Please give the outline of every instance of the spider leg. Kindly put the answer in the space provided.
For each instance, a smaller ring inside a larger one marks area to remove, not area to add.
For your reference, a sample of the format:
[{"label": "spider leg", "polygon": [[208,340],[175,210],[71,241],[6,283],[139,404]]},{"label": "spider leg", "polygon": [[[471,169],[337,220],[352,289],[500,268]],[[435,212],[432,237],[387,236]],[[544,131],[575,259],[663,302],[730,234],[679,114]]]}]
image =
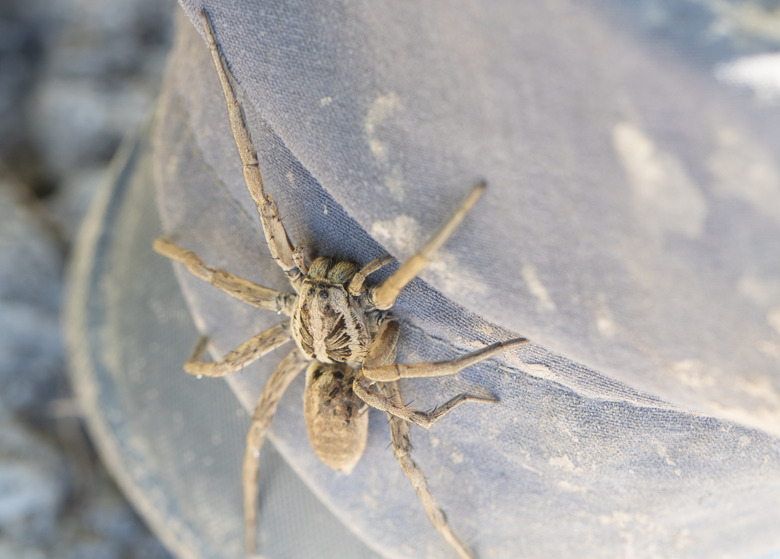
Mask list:
[{"label": "spider leg", "polygon": [[155,251],[164,256],[181,263],[194,275],[200,279],[245,302],[260,308],[272,310],[291,315],[296,296],[260,286],[242,278],[236,276],[222,269],[209,267],[193,252],[182,248],[165,238],[158,238],[153,245]]},{"label": "spider leg", "polygon": [[396,357],[396,349],[397,343],[400,333],[400,326],[397,318],[389,314],[381,325],[364,359],[362,368],[368,368],[372,370],[375,368],[380,368],[394,362]]},{"label": "spider leg", "polygon": [[414,410],[406,405],[389,400],[375,389],[370,387],[373,382],[366,378],[362,373],[358,373],[354,382],[354,391],[361,399],[374,408],[382,410],[393,416],[427,429],[431,427],[435,422],[461,404],[470,401],[490,403],[498,403],[493,396],[478,396],[465,393],[458,395],[439,406],[430,412],[425,412]]},{"label": "spider leg", "polygon": [[443,361],[423,363],[407,364],[392,363],[375,367],[364,367],[365,376],[374,381],[390,381],[402,378],[413,378],[445,376],[454,374],[467,367],[507,351],[528,345],[530,341],[525,338],[517,338],[506,341],[499,342],[486,346],[480,349],[460,356],[450,361]]},{"label": "spider leg", "polygon": [[299,270],[304,276],[308,274],[308,265],[306,262],[308,255],[308,243],[300,243],[295,246],[293,254],[293,259],[296,265]]},{"label": "spider leg", "polygon": [[[461,356],[451,361],[446,361],[412,364],[395,364],[376,365],[368,361],[356,376],[354,383],[354,391],[362,399],[371,406],[425,428],[429,427],[456,407],[468,401],[491,403],[497,402],[494,396],[481,396],[464,393],[456,396],[429,412],[416,411],[402,403],[389,399],[372,386],[378,382],[388,382],[403,378],[435,377],[453,374],[469,366],[489,358],[499,353],[526,345],[531,342],[524,338],[518,338],[509,341],[496,343],[476,351]],[[381,343],[381,339],[378,335],[375,341]]]},{"label": "spider leg", "polygon": [[289,278],[293,281],[298,280],[301,274],[297,267],[293,254],[294,250],[280,217],[277,206],[272,197],[264,192],[263,184],[256,152],[253,146],[241,109],[231,82],[227,61],[221,53],[217,44],[213,27],[205,10],[200,13],[209,46],[225,96],[232,130],[243,166],[243,173],[247,187],[257,207],[262,223],[268,247],[273,257]]},{"label": "spider leg", "polygon": [[289,321],[286,321],[264,331],[248,340],[231,352],[220,361],[214,362],[207,362],[201,360],[207,344],[207,338],[203,337],[197,343],[190,357],[184,364],[184,369],[188,374],[211,377],[221,377],[237,371],[290,340]]},{"label": "spider leg", "polygon": [[[462,559],[473,559],[473,555],[469,549],[457,536],[448,522],[445,514],[439,506],[429,488],[423,472],[411,457],[412,447],[410,439],[410,426],[408,422],[398,417],[388,413],[394,454],[404,474],[410,482],[423,505],[431,523]],[[396,404],[403,405],[397,381],[392,381],[379,385],[382,395]]]},{"label": "spider leg", "polygon": [[[446,519],[445,515],[436,502],[429,488],[423,472],[411,458],[412,446],[410,440],[410,427],[408,422],[403,418],[388,412],[394,454],[404,474],[408,478],[424,507],[429,520],[436,529],[453,548],[462,559],[469,559],[473,557],[466,545],[457,537]],[[396,348],[399,332],[398,320],[390,319],[383,323],[364,361],[371,367],[380,367],[394,361],[396,356]],[[378,383],[378,392],[370,391],[388,403],[400,408],[404,407],[397,380]]]},{"label": "spider leg", "polygon": [[467,213],[482,195],[486,187],[485,183],[481,181],[466,198],[458,209],[433,237],[415,254],[401,265],[399,269],[384,281],[381,285],[373,287],[370,292],[373,303],[378,310],[386,310],[393,306],[401,290],[427,266],[433,254],[444,244],[464,218]]},{"label": "spider leg", "polygon": [[350,294],[354,296],[360,296],[365,290],[364,284],[367,276],[393,261],[393,257],[389,255],[386,255],[375,259],[366,264],[363,268],[360,269],[350,282],[349,287]]},{"label": "spider leg", "polygon": [[264,442],[267,431],[281,397],[297,374],[301,371],[308,361],[296,347],[283,359],[266,384],[255,408],[251,425],[246,438],[246,448],[243,466],[242,480],[243,484],[246,548],[249,555],[256,553],[257,499],[260,450]]}]

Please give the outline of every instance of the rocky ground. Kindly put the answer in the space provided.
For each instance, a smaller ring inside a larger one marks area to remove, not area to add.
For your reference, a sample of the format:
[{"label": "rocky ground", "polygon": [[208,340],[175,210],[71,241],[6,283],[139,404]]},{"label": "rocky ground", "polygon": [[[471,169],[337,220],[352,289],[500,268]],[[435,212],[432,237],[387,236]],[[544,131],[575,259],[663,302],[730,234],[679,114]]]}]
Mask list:
[{"label": "rocky ground", "polygon": [[60,316],[64,295],[64,273],[76,232],[94,191],[99,188],[108,163],[123,136],[142,122],[154,104],[171,38],[171,16],[176,6],[172,0],[0,0],[0,559],[20,559],[48,557],[90,559],[168,558],[168,553],[150,533],[118,492],[91,446],[67,381]]}]

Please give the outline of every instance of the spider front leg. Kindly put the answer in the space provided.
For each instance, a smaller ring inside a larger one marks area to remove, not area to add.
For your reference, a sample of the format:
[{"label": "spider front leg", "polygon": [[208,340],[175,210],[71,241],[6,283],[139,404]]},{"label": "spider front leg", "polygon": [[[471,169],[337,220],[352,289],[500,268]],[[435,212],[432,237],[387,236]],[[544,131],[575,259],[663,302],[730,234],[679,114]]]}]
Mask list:
[{"label": "spider front leg", "polygon": [[358,271],[350,281],[349,286],[349,290],[350,294],[356,297],[361,296],[365,291],[365,281],[369,275],[393,261],[393,257],[389,255],[385,255],[371,261]]},{"label": "spider front leg", "polygon": [[301,273],[296,264],[293,246],[284,227],[276,204],[271,196],[265,193],[258,160],[241,108],[230,80],[230,73],[226,60],[220,51],[216,41],[214,29],[206,12],[201,10],[201,19],[212,56],[222,87],[227,105],[230,123],[243,167],[243,172],[247,188],[255,203],[261,219],[267,243],[272,256],[294,284],[301,278]]},{"label": "spider front leg", "polygon": [[380,310],[391,309],[402,289],[411,281],[428,265],[433,254],[445,243],[465,217],[468,212],[481,197],[486,187],[486,183],[481,182],[475,188],[464,200],[459,208],[429,241],[416,253],[401,265],[398,270],[385,280],[381,285],[370,288],[370,299],[375,307]]}]

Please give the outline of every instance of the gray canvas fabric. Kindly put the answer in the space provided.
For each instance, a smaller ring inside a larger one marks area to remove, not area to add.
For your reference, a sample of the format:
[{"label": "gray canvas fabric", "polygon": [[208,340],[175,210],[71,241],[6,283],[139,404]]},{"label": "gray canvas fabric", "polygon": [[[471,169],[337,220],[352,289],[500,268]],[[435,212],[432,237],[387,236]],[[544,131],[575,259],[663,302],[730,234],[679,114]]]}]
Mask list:
[{"label": "gray canvas fabric", "polygon": [[[689,13],[687,36],[669,20],[669,34],[649,13],[674,15],[672,5],[640,3],[631,8],[608,2],[486,2],[387,3],[207,2],[221,48],[235,74],[268,191],[275,197],[293,243],[307,242],[314,252],[364,262],[386,253],[404,260],[444,221],[480,177],[489,181],[487,193],[429,268],[402,293],[394,312],[403,322],[398,361],[445,359],[520,334],[536,342],[531,348],[473,367],[456,377],[403,382],[404,398],[423,410],[459,392],[486,389],[501,399],[497,406],[464,405],[429,431],[413,428],[415,455],[455,529],[483,557],[780,557],[780,287],[780,126],[777,103],[716,79],[715,70],[744,53],[727,38],[699,48],[720,16],[701,4]],[[261,226],[243,182],[218,83],[197,17],[201,5],[182,1],[184,11],[158,112],[154,141],[154,173],[163,231],[210,263],[268,287],[284,290],[286,282],[265,248]],[[391,454],[386,419],[374,411],[366,455],[350,477],[335,473],[316,460],[305,439],[299,378],[282,400],[270,437],[286,461],[325,506],[364,542],[385,557],[448,557],[451,553],[433,529]],[[198,331],[210,337],[212,356],[219,357],[280,319],[242,304],[177,269],[177,277]],[[241,404],[250,410],[285,347],[227,381]],[[770,37],[750,43],[748,54],[776,45]],[[234,497],[232,520],[241,528],[240,501]],[[224,557],[240,552],[240,542],[229,540]],[[206,394],[222,381],[200,381]],[[187,467],[181,474],[196,479],[203,473]],[[234,478],[239,470],[209,474]],[[205,507],[200,522],[214,514]]]}]

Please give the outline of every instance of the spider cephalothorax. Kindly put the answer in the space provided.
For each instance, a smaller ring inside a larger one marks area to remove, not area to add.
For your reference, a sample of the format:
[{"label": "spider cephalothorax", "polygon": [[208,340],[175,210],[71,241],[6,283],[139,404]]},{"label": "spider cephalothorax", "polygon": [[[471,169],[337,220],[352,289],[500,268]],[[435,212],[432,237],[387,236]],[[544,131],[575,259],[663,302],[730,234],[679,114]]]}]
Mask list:
[{"label": "spider cephalothorax", "polygon": [[339,471],[349,472],[360,459],[366,444],[369,406],[387,412],[394,454],[418,495],[432,524],[462,559],[473,557],[468,547],[457,537],[432,495],[422,472],[412,459],[409,422],[427,428],[462,403],[472,401],[496,403],[496,399],[488,395],[459,394],[430,412],[413,410],[402,401],[397,379],[449,375],[487,358],[528,343],[524,337],[496,343],[449,361],[412,364],[395,364],[400,322],[388,312],[403,288],[418,275],[484,192],[484,182],[476,187],[442,228],[416,253],[382,283],[367,288],[364,281],[372,273],[393,260],[388,256],[377,258],[360,267],[353,263],[320,257],[307,266],[302,246],[294,249],[286,233],[273,198],[264,191],[257,158],[230,81],[226,62],[219,52],[209,18],[203,12],[201,18],[226,99],[231,125],[243,166],[247,187],[257,207],[271,255],[289,279],[296,294],[280,292],[251,283],[224,270],[207,267],[198,256],[166,239],[155,240],[154,250],[185,265],[195,276],[254,306],[286,314],[292,318],[251,338],[217,362],[202,361],[207,341],[203,337],[183,367],[189,374],[216,377],[232,373],[293,339],[297,346],[281,362],[267,382],[256,407],[247,439],[243,473],[247,552],[254,553],[256,546],[257,472],[260,449],[279,400],[295,376],[308,364],[304,400],[306,424],[312,447],[324,463]]},{"label": "spider cephalothorax", "polygon": [[325,363],[345,363],[351,366],[359,366],[364,360],[371,342],[378,329],[381,314],[368,312],[363,294],[354,297],[349,290],[349,283],[359,271],[358,266],[351,262],[319,257],[314,260],[309,268],[306,278],[302,281],[297,302],[293,311],[291,323],[292,334],[299,348],[310,358]]}]

